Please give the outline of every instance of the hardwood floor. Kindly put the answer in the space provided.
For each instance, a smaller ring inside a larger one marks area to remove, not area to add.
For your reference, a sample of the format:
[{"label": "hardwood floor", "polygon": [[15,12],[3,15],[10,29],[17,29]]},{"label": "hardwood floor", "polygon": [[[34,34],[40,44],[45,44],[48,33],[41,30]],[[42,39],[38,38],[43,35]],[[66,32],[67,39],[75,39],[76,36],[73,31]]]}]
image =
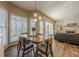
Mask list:
[{"label": "hardwood floor", "polygon": [[[9,47],[5,50],[4,55],[6,57],[17,57],[17,45],[13,45]],[[34,56],[32,52],[31,52],[27,54],[26,53],[25,57],[33,57]],[[21,54],[23,53],[20,53],[20,58],[22,55]]]},{"label": "hardwood floor", "polygon": [[[53,49],[53,53],[54,57],[79,57],[79,46],[74,45],[70,44],[66,44],[61,42],[55,41],[53,41],[53,47],[52,45]],[[5,55],[5,57],[17,57],[17,46],[16,45],[12,45],[14,46],[10,46],[9,49],[8,47],[4,53]],[[31,52],[27,54],[26,53],[25,57],[34,57],[33,53]],[[20,56],[21,58],[21,55]]]},{"label": "hardwood floor", "polygon": [[79,57],[79,45],[74,45],[66,43],[68,44],[66,44],[62,42],[55,41],[54,43],[53,52],[54,56],[57,57]]}]

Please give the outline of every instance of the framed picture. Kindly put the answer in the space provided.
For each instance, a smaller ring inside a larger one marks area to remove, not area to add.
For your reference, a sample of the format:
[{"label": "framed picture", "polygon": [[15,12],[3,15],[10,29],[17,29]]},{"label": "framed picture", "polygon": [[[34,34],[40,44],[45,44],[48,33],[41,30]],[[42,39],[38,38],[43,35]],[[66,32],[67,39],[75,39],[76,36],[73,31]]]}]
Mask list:
[{"label": "framed picture", "polygon": [[71,23],[67,24],[67,27],[73,27],[77,26],[77,23]]}]

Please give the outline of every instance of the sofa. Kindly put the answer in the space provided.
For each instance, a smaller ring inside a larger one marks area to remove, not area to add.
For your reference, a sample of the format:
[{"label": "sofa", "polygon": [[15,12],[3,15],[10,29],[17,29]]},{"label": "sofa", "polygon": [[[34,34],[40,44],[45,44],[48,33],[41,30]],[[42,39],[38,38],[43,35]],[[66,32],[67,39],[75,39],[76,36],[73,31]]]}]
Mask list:
[{"label": "sofa", "polygon": [[79,33],[56,33],[58,34],[54,35],[54,39],[59,41],[68,43],[73,44],[79,45]]}]

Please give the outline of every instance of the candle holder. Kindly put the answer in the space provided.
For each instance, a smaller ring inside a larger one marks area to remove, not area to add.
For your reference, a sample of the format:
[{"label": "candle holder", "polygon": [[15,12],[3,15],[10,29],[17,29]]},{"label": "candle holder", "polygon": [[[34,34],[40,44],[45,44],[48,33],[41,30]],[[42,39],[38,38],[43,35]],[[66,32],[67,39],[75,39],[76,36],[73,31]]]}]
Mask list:
[{"label": "candle holder", "polygon": [[35,27],[32,28],[33,34],[33,42],[34,40],[34,33],[36,29]]},{"label": "candle holder", "polygon": [[36,29],[34,26],[32,29],[33,33]]}]

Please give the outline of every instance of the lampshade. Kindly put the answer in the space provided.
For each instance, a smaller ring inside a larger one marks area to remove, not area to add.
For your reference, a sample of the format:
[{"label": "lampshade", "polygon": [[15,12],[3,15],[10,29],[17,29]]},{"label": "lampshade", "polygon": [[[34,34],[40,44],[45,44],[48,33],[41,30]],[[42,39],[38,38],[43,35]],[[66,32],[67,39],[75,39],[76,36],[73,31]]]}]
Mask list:
[{"label": "lampshade", "polygon": [[40,20],[43,18],[40,16],[37,18]]},{"label": "lampshade", "polygon": [[34,13],[34,17],[37,17],[37,13],[35,11]]},{"label": "lampshade", "polygon": [[33,19],[36,21],[34,22],[37,22],[37,18]]}]

